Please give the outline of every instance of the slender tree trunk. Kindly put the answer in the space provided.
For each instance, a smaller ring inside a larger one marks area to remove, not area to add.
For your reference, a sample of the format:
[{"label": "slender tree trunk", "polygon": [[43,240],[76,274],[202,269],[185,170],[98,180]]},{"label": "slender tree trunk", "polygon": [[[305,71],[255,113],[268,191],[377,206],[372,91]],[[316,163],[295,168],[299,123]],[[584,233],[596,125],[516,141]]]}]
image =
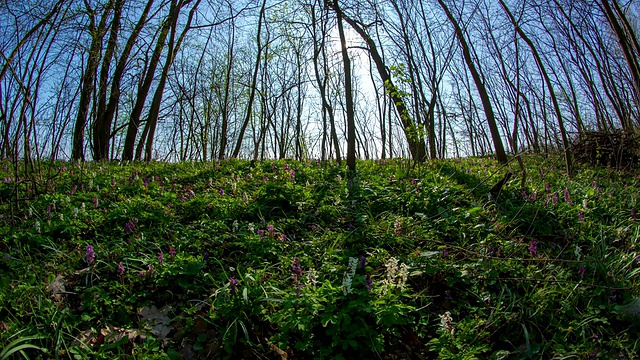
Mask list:
[{"label": "slender tree trunk", "polygon": [[133,31],[127,41],[117,62],[115,70],[113,75],[109,97],[106,107],[103,111],[98,111],[93,131],[94,160],[99,161],[109,158],[111,137],[111,128],[116,111],[121,95],[120,91],[121,83],[129,57],[137,39],[146,22],[147,17],[155,0],[148,0],[146,5]]},{"label": "slender tree trunk", "polygon": [[177,6],[177,0],[172,0],[169,12],[169,14],[163,24],[159,34],[157,37],[158,39],[143,81],[141,85],[138,89],[136,100],[131,114],[127,129],[122,157],[123,160],[134,160],[134,154],[135,142],[141,120],[141,115],[155,75],[155,71],[159,62],[167,37],[172,26],[172,18]]},{"label": "slender tree trunk", "polygon": [[340,40],[341,50],[344,69],[345,79],[346,114],[347,124],[347,166],[350,171],[355,172],[356,170],[356,144],[355,121],[352,86],[351,64],[348,52],[344,30],[342,21],[343,15],[337,0],[334,3],[334,10],[336,11],[337,19],[337,23]]},{"label": "slender tree trunk", "polygon": [[486,118],[491,134],[496,154],[497,161],[505,165],[508,161],[503,145],[501,137],[495,120],[495,116],[493,110],[488,93],[480,75],[471,57],[470,48],[458,23],[443,0],[438,0],[438,2],[448,17],[454,28],[456,36],[462,48],[464,58],[473,78],[482,102]]},{"label": "slender tree trunk", "polygon": [[[418,129],[417,125],[411,120],[404,99],[394,84],[390,74],[379,53],[376,45],[372,38],[367,33],[358,23],[341,12],[343,18],[363,39],[367,44],[369,52],[375,64],[379,74],[396,109],[399,117],[402,124],[412,158],[417,161],[424,161],[426,158],[426,146],[424,137]],[[335,4],[328,4],[331,6],[335,8]]]},{"label": "slender tree trunk", "polygon": [[529,47],[533,55],[539,70],[543,77],[551,98],[556,116],[564,150],[565,161],[567,169],[567,174],[571,177],[572,171],[572,167],[569,149],[569,143],[560,108],[552,83],[540,56],[534,44],[517,23],[514,17],[503,0],[499,0],[502,7],[509,18],[517,33]]},{"label": "slender tree trunk", "polygon": [[261,56],[263,49],[261,38],[262,28],[264,20],[266,7],[266,0],[263,0],[259,14],[257,34],[256,38],[257,44],[257,54],[252,76],[252,81],[250,87],[250,91],[245,118],[241,126],[235,148],[231,157],[237,158],[241,150],[243,140],[246,129],[251,119],[256,90],[257,78],[261,60]]},{"label": "slender tree trunk", "polygon": [[110,7],[105,8],[98,26],[95,26],[95,16],[92,14],[94,10],[89,8],[87,2],[87,10],[89,14],[91,24],[89,30],[92,35],[92,39],[88,55],[86,67],[82,79],[82,86],[76,119],[75,123],[71,156],[72,160],[85,160],[84,149],[84,143],[85,131],[88,120],[89,109],[94,90],[94,84],[97,74],[97,70],[101,56],[102,42],[105,32],[107,19],[111,11]]},{"label": "slender tree trunk", "polygon": [[193,18],[201,0],[196,1],[189,14],[187,22],[184,29],[180,35],[177,41],[175,41],[176,28],[180,11],[184,6],[191,2],[191,0],[183,0],[178,6],[172,20],[171,31],[167,55],[159,83],[155,91],[149,112],[148,120],[145,127],[148,128],[145,149],[145,158],[144,160],[148,162],[152,160],[153,143],[159,117],[160,108],[169,72],[173,63],[176,53],[180,48],[186,34],[190,29]]}]

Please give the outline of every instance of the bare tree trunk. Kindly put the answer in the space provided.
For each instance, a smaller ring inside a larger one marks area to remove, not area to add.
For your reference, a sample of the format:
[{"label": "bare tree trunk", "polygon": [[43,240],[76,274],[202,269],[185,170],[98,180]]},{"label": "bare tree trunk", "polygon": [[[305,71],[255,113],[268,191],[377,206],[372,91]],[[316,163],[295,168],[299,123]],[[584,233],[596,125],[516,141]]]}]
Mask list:
[{"label": "bare tree trunk", "polygon": [[94,125],[93,134],[94,144],[94,160],[98,161],[108,159],[110,150],[111,129],[116,110],[120,99],[120,89],[121,83],[128,60],[134,45],[140,33],[143,28],[154,1],[155,0],[148,0],[146,5],[133,31],[129,37],[119,58],[113,75],[108,103],[103,111],[99,110]]},{"label": "bare tree trunk", "polygon": [[443,0],[438,0],[438,2],[446,14],[449,20],[452,24],[454,28],[456,36],[461,45],[465,61],[473,78],[482,102],[488,124],[491,134],[496,154],[497,161],[505,165],[508,161],[503,145],[501,137],[498,129],[488,93],[479,73],[474,64],[470,52],[470,48],[458,23]]},{"label": "bare tree trunk", "polygon": [[153,80],[155,75],[155,71],[159,62],[167,37],[172,26],[172,21],[168,20],[172,18],[177,6],[177,0],[172,0],[168,17],[165,21],[157,37],[158,39],[143,81],[137,92],[136,102],[130,115],[129,123],[127,129],[122,157],[123,160],[133,160],[135,143],[136,138],[140,124],[141,114]]},{"label": "bare tree trunk", "polygon": [[245,118],[240,129],[235,148],[231,157],[237,158],[240,152],[245,132],[248,125],[251,119],[253,104],[255,98],[257,79],[257,77],[260,65],[263,48],[261,37],[263,23],[265,15],[266,4],[266,0],[263,0],[259,14],[257,34],[256,38],[257,44],[257,51],[255,64],[252,76],[252,82],[250,86],[250,91]]},{"label": "bare tree trunk", "polygon": [[543,77],[551,98],[556,116],[564,150],[565,161],[567,169],[567,174],[571,177],[572,171],[572,167],[569,149],[569,143],[560,108],[552,83],[540,56],[534,44],[517,23],[514,17],[503,0],[499,0],[502,7],[509,18],[517,33],[529,47],[533,55],[539,70]]},{"label": "bare tree trunk", "polygon": [[[385,85],[395,107],[403,127],[411,155],[414,160],[423,162],[426,158],[426,146],[424,137],[410,118],[404,99],[394,84],[389,72],[381,57],[377,47],[375,43],[362,26],[352,19],[341,12],[343,18],[363,39],[367,44],[369,52],[375,64],[382,81]],[[331,6],[335,8],[335,4],[328,4]]]},{"label": "bare tree trunk", "polygon": [[346,115],[347,123],[347,166],[350,171],[355,172],[356,170],[356,144],[355,121],[352,86],[351,65],[349,57],[343,25],[342,21],[343,15],[337,0],[333,3],[333,6],[337,16],[337,23],[340,40],[341,49],[345,78]]},{"label": "bare tree trunk", "polygon": [[85,160],[84,151],[84,145],[85,129],[87,125],[89,109],[94,90],[94,84],[97,73],[97,69],[101,56],[102,42],[106,29],[106,22],[112,8],[106,7],[97,28],[95,25],[95,18],[93,14],[94,10],[89,8],[86,2],[87,10],[90,17],[90,26],[89,30],[92,36],[92,39],[88,55],[87,64],[82,79],[82,87],[75,124],[71,160]]},{"label": "bare tree trunk", "polygon": [[177,51],[178,51],[186,34],[190,29],[193,18],[201,0],[196,1],[189,14],[187,22],[184,29],[180,35],[177,41],[175,41],[175,36],[179,13],[184,6],[191,2],[191,0],[183,0],[178,6],[172,20],[171,31],[167,55],[159,83],[155,91],[149,112],[148,119],[145,128],[148,128],[145,148],[145,158],[144,160],[148,162],[152,160],[152,154],[154,138],[155,133],[159,117],[160,107],[169,72]]}]

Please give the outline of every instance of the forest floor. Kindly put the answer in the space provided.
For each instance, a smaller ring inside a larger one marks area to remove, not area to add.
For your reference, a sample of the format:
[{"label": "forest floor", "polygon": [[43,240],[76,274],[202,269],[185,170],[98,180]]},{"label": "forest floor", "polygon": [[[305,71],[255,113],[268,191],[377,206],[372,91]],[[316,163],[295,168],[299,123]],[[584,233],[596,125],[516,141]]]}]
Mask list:
[{"label": "forest floor", "polygon": [[527,171],[524,181],[515,161],[514,175],[497,194],[489,191],[509,169],[492,160],[477,158],[442,160],[415,166],[407,160],[361,161],[354,176],[334,164],[316,162],[231,160],[207,163],[36,163],[42,174],[36,178],[8,161],[0,164],[0,358],[151,359],[298,359],[321,358],[420,359],[635,358],[640,352],[640,257],[637,253],[640,239],[640,172],[578,167],[573,178],[565,175],[560,157],[523,157]]}]

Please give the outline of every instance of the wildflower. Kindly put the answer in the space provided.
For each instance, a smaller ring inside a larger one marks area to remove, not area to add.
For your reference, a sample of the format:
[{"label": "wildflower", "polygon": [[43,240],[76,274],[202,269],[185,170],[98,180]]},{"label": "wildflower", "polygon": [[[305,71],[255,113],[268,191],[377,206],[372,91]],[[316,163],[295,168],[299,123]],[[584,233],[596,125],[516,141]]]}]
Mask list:
[{"label": "wildflower", "polygon": [[564,192],[564,196],[565,202],[569,203],[571,205],[573,202],[570,197],[569,193],[569,189],[567,188],[565,188]]},{"label": "wildflower", "polygon": [[124,275],[125,271],[125,269],[122,263],[123,262],[119,262],[117,265],[117,270],[119,275],[122,276]]},{"label": "wildflower", "polygon": [[114,180],[111,181],[111,186],[114,187],[116,186],[116,181]]},{"label": "wildflower", "polygon": [[149,272],[147,272],[149,276],[151,276],[156,273],[155,272],[153,265],[149,264],[148,266],[147,264],[148,271]]},{"label": "wildflower", "polygon": [[74,208],[73,211],[73,218],[76,219],[78,215],[79,211],[78,208]]},{"label": "wildflower", "polygon": [[588,209],[588,201],[587,199],[583,199],[583,207],[585,210]]},{"label": "wildflower", "polygon": [[146,277],[146,276],[145,272],[141,270],[141,271],[138,272],[138,277]]},{"label": "wildflower", "polygon": [[132,222],[131,220],[127,222],[124,227],[124,232],[127,233],[132,233],[134,230],[135,226],[134,222]]},{"label": "wildflower", "polygon": [[219,189],[219,194],[220,196],[224,196],[225,192],[224,189],[220,188],[222,189]]},{"label": "wildflower", "polygon": [[0,324],[0,330],[5,331],[9,330],[8,329],[7,325],[3,322],[1,323]]},{"label": "wildflower", "polygon": [[365,283],[365,287],[366,287],[368,292],[370,292],[373,284],[373,282],[369,273],[366,274]]},{"label": "wildflower", "polygon": [[441,252],[441,256],[442,258],[446,257],[449,252],[447,248],[445,247],[446,248],[442,248]]},{"label": "wildflower", "polygon": [[558,192],[555,192],[552,197],[552,204],[554,205],[558,202],[559,198]]},{"label": "wildflower", "polygon": [[286,235],[282,233],[279,233],[278,236],[278,240],[282,242],[286,240]]},{"label": "wildflower", "polygon": [[358,263],[358,259],[350,257],[348,261],[347,271],[344,273],[342,287],[344,295],[352,293],[352,289],[351,287],[353,279],[355,275],[356,268]]},{"label": "wildflower", "polygon": [[175,258],[176,254],[176,249],[172,246],[170,246],[169,249],[169,255],[173,258]]},{"label": "wildflower", "polygon": [[275,229],[273,225],[268,225],[267,228],[268,234],[269,232],[269,237],[273,238],[275,235]]},{"label": "wildflower", "polygon": [[359,268],[364,268],[364,267],[366,263],[366,257],[362,255],[361,255],[359,259],[360,261],[358,267]]},{"label": "wildflower", "polygon": [[158,252],[157,255],[159,265],[160,264],[162,264],[164,259],[163,254],[162,252]]},{"label": "wildflower", "polygon": [[402,232],[402,221],[399,217],[395,222],[394,225],[394,234],[396,235],[400,235]]},{"label": "wildflower", "polygon": [[551,185],[547,184],[545,186],[545,191],[548,192],[550,191],[550,186]]},{"label": "wildflower", "polygon": [[228,279],[230,286],[230,290],[233,295],[237,294],[237,290],[238,280],[234,278],[230,278]]},{"label": "wildflower", "polygon": [[294,275],[294,280],[296,280],[296,281],[300,279],[302,275],[302,270],[300,261],[298,257],[294,257],[293,259],[293,263],[291,267],[291,269]]},{"label": "wildflower", "polygon": [[261,240],[264,240],[265,235],[265,231],[263,229],[259,229],[258,232],[258,234]]},{"label": "wildflower", "polygon": [[538,252],[537,245],[536,246],[537,242],[534,240],[533,239],[530,243],[530,245],[528,248],[529,251],[531,256],[535,256],[537,253]]},{"label": "wildflower", "polygon": [[310,268],[307,272],[307,281],[311,286],[315,286],[317,283],[317,273],[314,268]]},{"label": "wildflower", "polygon": [[94,196],[93,201],[94,208],[98,208],[98,197],[96,196]]},{"label": "wildflower", "polygon": [[599,349],[597,347],[596,350],[592,353],[587,355],[587,358],[596,358],[598,354]]},{"label": "wildflower", "polygon": [[441,322],[441,328],[443,332],[444,333],[448,334],[451,336],[453,336],[455,330],[453,324],[453,319],[450,313],[448,311],[443,314],[439,315]]},{"label": "wildflower", "polygon": [[404,287],[408,278],[408,268],[405,263],[401,264],[399,268],[398,275],[399,279],[397,284],[400,289],[404,289]]},{"label": "wildflower", "polygon": [[95,255],[93,246],[91,245],[87,245],[85,251],[85,259],[88,265],[92,265],[95,259]]},{"label": "wildflower", "polygon": [[579,278],[583,278],[585,274],[586,270],[586,266],[585,265],[581,265],[579,268],[578,275],[581,277]]},{"label": "wildflower", "polygon": [[51,206],[47,206],[47,213],[49,220],[52,216],[51,211]]},{"label": "wildflower", "polygon": [[579,216],[579,220],[580,222],[584,222],[584,214],[582,210],[579,210],[578,214]]}]

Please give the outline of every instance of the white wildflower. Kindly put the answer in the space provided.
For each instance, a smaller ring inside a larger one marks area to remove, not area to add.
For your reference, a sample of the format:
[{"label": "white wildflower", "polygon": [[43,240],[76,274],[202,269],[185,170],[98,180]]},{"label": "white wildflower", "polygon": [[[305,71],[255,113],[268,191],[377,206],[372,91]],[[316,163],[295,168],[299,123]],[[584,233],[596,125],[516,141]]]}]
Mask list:
[{"label": "white wildflower", "polygon": [[404,287],[408,278],[408,268],[406,264],[402,263],[400,266],[398,273],[398,280],[397,284],[400,289],[404,289]]},{"label": "white wildflower", "polygon": [[448,334],[451,336],[453,336],[455,329],[453,323],[453,319],[450,313],[448,311],[443,314],[439,315],[441,322],[441,328],[443,332]]},{"label": "white wildflower", "polygon": [[76,219],[78,215],[79,210],[78,209],[77,207],[73,209],[73,218]]},{"label": "white wildflower", "polygon": [[344,273],[342,286],[344,295],[352,293],[352,289],[351,287],[353,279],[355,275],[356,269],[358,262],[358,258],[349,257],[347,271]]}]

